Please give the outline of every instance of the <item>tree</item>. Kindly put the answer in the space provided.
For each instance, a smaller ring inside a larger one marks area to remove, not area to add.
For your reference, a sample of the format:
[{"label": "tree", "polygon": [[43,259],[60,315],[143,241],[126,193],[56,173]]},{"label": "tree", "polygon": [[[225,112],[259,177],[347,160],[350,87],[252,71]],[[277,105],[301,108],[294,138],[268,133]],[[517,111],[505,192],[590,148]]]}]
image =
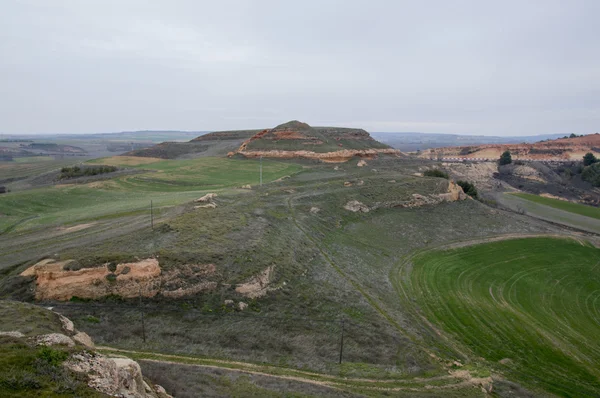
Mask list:
[{"label": "tree", "polygon": [[510,153],[507,149],[507,151],[503,152],[501,156],[500,155],[499,163],[500,165],[504,165],[512,163],[512,158]]},{"label": "tree", "polygon": [[571,133],[569,137],[570,138],[574,138],[578,137],[576,134],[572,133]]},{"label": "tree", "polygon": [[474,198],[478,198],[478,193],[476,187],[471,183],[467,181],[464,181],[460,180],[456,182],[463,190],[466,194]]},{"label": "tree", "polygon": [[593,153],[589,152],[585,154],[583,158],[583,162],[584,166],[588,166],[597,162],[598,160]]}]

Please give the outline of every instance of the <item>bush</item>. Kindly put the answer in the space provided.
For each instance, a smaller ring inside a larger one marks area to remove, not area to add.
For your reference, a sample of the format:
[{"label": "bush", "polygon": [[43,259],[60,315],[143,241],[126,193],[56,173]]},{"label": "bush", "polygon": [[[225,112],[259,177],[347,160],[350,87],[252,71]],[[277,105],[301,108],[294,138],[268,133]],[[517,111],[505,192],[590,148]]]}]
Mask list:
[{"label": "bush", "polygon": [[474,198],[478,198],[478,193],[476,187],[471,183],[467,181],[458,180],[457,183],[463,190],[466,194]]},{"label": "bush", "polygon": [[65,351],[54,349],[45,345],[44,347],[40,348],[38,352],[37,357],[42,361],[54,367],[55,367],[61,364],[69,357],[69,353]]},{"label": "bush", "polygon": [[504,165],[512,163],[512,158],[510,152],[510,151],[506,150],[508,151],[503,152],[499,159],[499,163],[500,165]]},{"label": "bush", "polygon": [[581,176],[583,180],[589,182],[596,187],[600,187],[600,163],[593,163],[582,170]]},{"label": "bush", "polygon": [[597,162],[598,161],[594,154],[590,152],[589,152],[585,154],[583,158],[583,164],[584,166],[588,166]]},{"label": "bush", "polygon": [[72,167],[63,167],[60,174],[59,179],[67,179],[80,177],[85,176],[92,176],[114,172],[118,170],[116,166],[88,166],[84,167],[74,166]]},{"label": "bush", "polygon": [[449,178],[448,174],[443,171],[439,169],[429,169],[431,170],[427,170],[424,172],[424,176],[431,177],[435,177],[449,179]]}]

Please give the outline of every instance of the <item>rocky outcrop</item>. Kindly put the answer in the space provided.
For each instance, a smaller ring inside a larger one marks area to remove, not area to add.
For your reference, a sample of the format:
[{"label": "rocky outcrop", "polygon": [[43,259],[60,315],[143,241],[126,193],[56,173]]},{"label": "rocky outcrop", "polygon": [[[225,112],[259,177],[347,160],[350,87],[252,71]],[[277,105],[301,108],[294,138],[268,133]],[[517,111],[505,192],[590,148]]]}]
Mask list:
[{"label": "rocky outcrop", "polygon": [[50,346],[63,345],[69,347],[75,347],[75,342],[71,338],[63,334],[59,333],[51,333],[49,334],[45,334],[37,336],[35,340],[36,345]]},{"label": "rocky outcrop", "polygon": [[528,144],[490,144],[470,146],[450,147],[431,149],[422,152],[418,155],[423,158],[436,159],[451,158],[482,159],[497,160],[503,152],[507,150],[511,152],[513,160],[521,159],[526,160],[581,160],[584,154],[588,152],[594,152],[597,157],[600,153],[600,134],[597,133],[579,137],[551,140]]},{"label": "rocky outcrop", "polygon": [[156,385],[152,386],[145,382],[139,364],[130,358],[122,357],[108,357],[104,355],[92,352],[85,351],[73,355],[63,364],[66,368],[75,373],[83,374],[87,379],[88,386],[102,393],[110,395],[131,398],[165,398],[170,397],[161,386]]},{"label": "rocky outcrop", "polygon": [[209,193],[195,200],[194,202],[201,203],[211,203],[218,195],[214,193]]},{"label": "rocky outcrop", "polygon": [[369,207],[358,201],[354,200],[352,200],[347,203],[344,207],[344,209],[354,212],[358,212],[365,213],[369,212]]},{"label": "rocky outcrop", "polygon": [[68,300],[74,297],[93,299],[114,295],[125,298],[146,297],[153,297],[159,294],[172,298],[178,298],[215,289],[217,285],[216,281],[206,280],[214,276],[216,269],[213,264],[203,265],[184,265],[164,271],[160,268],[158,260],[154,258],[150,258],[136,262],[118,264],[113,272],[105,265],[93,268],[84,268],[77,270],[64,269],[64,265],[70,262],[55,262],[50,259],[43,260],[24,271],[21,276],[35,276],[35,296],[37,300]]},{"label": "rocky outcrop", "polygon": [[394,155],[398,156],[402,154],[400,150],[388,148],[380,148],[376,149],[370,149],[354,150],[348,149],[329,152],[316,152],[303,150],[299,151],[272,150],[264,151],[243,150],[236,152],[248,158],[258,158],[263,157],[287,159],[300,158],[315,160],[317,160],[328,163],[340,163],[345,162],[355,157],[374,158],[381,154]]},{"label": "rocky outcrop", "polygon": [[447,192],[438,194],[423,195],[419,194],[413,194],[411,200],[402,202],[393,207],[406,207],[410,208],[415,207],[419,207],[427,205],[435,205],[444,202],[451,202],[464,200],[468,198],[460,186],[452,181],[448,182]]},{"label": "rocky outcrop", "polygon": [[235,289],[236,292],[246,297],[251,298],[258,298],[266,295],[270,291],[274,289],[269,286],[273,275],[274,266],[270,266],[263,271],[259,274],[254,276],[244,283],[237,285]]}]

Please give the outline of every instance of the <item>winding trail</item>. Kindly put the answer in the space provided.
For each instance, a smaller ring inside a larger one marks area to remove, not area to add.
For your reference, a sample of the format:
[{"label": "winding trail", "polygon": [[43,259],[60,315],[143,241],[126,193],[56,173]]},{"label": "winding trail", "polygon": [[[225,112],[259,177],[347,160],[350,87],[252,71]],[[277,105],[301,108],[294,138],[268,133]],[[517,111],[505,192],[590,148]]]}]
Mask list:
[{"label": "winding trail", "polygon": [[491,378],[480,378],[472,377],[468,371],[456,371],[446,375],[427,378],[409,378],[403,379],[397,378],[379,379],[357,378],[348,378],[327,374],[303,371],[294,369],[244,362],[166,354],[121,349],[107,346],[98,346],[97,350],[107,355],[122,354],[137,360],[172,365],[179,365],[222,370],[311,384],[322,387],[356,393],[363,391],[402,392],[421,392],[431,391],[433,396],[439,396],[439,390],[449,390],[481,388],[488,388],[491,383]]}]

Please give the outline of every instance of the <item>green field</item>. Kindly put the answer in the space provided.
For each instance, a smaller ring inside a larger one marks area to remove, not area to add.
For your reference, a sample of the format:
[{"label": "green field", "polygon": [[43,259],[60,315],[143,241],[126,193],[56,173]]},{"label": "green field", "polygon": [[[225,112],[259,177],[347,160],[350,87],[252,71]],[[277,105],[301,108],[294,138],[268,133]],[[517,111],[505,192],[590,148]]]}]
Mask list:
[{"label": "green field", "polygon": [[[88,184],[58,186],[14,192],[0,196],[0,233],[13,228],[16,224],[20,229],[56,223],[67,224],[87,220],[130,214],[148,209],[151,199],[156,207],[176,205],[194,199],[203,191],[238,187],[248,184],[256,186],[259,182],[259,161],[218,158],[201,158],[190,160],[170,160],[128,167],[143,169],[149,172],[109,179]],[[267,183],[281,177],[298,172],[302,167],[296,164],[272,161],[263,161],[263,182]],[[118,161],[107,162],[119,165]]]},{"label": "green field", "polygon": [[427,252],[416,257],[407,288],[419,307],[436,328],[440,328],[450,338],[446,343],[451,350],[465,353],[472,358],[482,357],[494,368],[531,386],[536,386],[562,396],[600,396],[600,250],[573,240],[545,238],[530,238],[495,242],[451,250]]},{"label": "green field", "polygon": [[598,208],[561,200],[549,198],[531,194],[521,193],[513,193],[514,196],[537,203],[573,213],[593,218],[600,219],[600,209]]}]

